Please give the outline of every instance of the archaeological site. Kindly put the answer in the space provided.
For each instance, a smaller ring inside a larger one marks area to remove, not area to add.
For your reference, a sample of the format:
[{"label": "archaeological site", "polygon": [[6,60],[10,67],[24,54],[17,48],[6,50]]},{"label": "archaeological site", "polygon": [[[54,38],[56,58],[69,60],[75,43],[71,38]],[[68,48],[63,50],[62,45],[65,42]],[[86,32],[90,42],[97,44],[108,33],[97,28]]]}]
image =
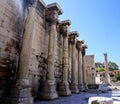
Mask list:
[{"label": "archaeological site", "polygon": [[73,23],[69,19],[65,20],[59,20],[59,15],[62,15],[64,10],[56,3],[46,5],[46,3],[42,0],[1,0],[0,3],[0,104],[33,104],[35,98],[39,99],[50,100],[56,99],[60,96],[68,96],[72,94],[77,94],[83,91],[88,91],[88,85],[92,85],[96,84],[95,79],[96,72],[94,67],[94,55],[86,55],[86,51],[89,45],[85,45],[85,39],[78,40],[78,35],[80,38],[80,34],[76,30],[71,32],[70,27]]}]

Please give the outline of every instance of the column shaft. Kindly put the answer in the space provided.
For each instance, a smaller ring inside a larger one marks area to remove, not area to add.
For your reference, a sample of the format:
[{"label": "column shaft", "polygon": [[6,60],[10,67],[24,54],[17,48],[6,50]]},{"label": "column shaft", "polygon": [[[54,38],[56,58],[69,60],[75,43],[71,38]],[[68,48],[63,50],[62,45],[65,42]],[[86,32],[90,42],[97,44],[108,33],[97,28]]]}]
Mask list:
[{"label": "column shaft", "polygon": [[47,80],[48,80],[54,81],[55,80],[54,77],[54,66],[55,52],[55,47],[56,43],[55,45],[56,42],[55,35],[57,35],[56,30],[56,25],[55,24],[51,24],[50,29],[49,42],[48,56],[48,62],[47,75]]},{"label": "column shaft", "polygon": [[69,82],[68,81],[68,37],[64,37],[66,38],[63,38],[63,81]]},{"label": "column shaft", "polygon": [[110,84],[110,79],[108,66],[107,54],[104,54],[104,58],[105,62],[104,61],[105,65],[105,82],[106,84]]},{"label": "column shaft", "polygon": [[79,93],[78,87],[77,76],[78,76],[77,73],[78,75],[77,68],[77,64],[76,59],[77,61],[76,56],[76,48],[75,44],[76,43],[72,44],[72,64],[71,77],[71,92],[74,93]]},{"label": "column shaft", "polygon": [[88,90],[87,83],[86,71],[85,66],[85,55],[87,46],[83,45],[82,48],[82,64],[83,76],[83,82],[84,90]]},{"label": "column shaft", "polygon": [[83,91],[83,76],[82,63],[82,55],[80,50],[78,50],[78,82],[79,90],[82,91]]}]

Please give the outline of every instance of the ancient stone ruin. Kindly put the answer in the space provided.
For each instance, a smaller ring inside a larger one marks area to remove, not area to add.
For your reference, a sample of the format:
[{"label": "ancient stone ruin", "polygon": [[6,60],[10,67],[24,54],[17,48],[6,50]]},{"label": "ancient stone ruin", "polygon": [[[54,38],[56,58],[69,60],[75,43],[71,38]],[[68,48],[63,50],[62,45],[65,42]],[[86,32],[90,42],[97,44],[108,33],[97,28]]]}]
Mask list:
[{"label": "ancient stone ruin", "polygon": [[[92,65],[86,69],[86,62],[85,57],[87,46],[85,45],[83,40],[78,40],[79,33],[76,31],[70,31],[71,20],[66,20],[60,21],[58,16],[63,13],[61,7],[56,3],[54,3],[47,5],[41,0],[1,0],[0,3],[0,102],[1,104],[6,102],[10,104],[32,104],[34,100],[32,99],[36,98],[49,99],[47,100],[59,98],[57,96],[67,96],[73,93],[78,93],[84,91],[88,89],[87,85],[87,81],[86,70],[94,70],[94,66],[92,62]],[[95,84],[94,77],[90,77],[94,81],[89,84]]]}]

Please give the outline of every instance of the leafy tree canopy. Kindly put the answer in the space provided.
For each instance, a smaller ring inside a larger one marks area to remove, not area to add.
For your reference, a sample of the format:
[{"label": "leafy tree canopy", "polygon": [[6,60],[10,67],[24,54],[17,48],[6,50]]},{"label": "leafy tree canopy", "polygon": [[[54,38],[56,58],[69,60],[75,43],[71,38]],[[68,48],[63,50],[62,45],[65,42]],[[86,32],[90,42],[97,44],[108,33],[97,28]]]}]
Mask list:
[{"label": "leafy tree canopy", "polygon": [[103,67],[99,67],[98,66],[97,71],[101,72],[105,70],[104,69]]},{"label": "leafy tree canopy", "polygon": [[120,80],[120,73],[116,73],[115,76],[116,80]]},{"label": "leafy tree canopy", "polygon": [[119,66],[114,62],[109,61],[108,66],[109,66],[109,70],[118,70],[119,68]]}]

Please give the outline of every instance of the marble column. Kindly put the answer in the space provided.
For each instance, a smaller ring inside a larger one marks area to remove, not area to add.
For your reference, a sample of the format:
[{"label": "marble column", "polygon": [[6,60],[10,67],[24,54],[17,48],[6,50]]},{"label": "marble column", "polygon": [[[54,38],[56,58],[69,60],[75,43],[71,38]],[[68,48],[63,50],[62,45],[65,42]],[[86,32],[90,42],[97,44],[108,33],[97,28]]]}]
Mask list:
[{"label": "marble column", "polygon": [[110,79],[108,66],[107,53],[106,54],[105,52],[104,57],[105,63],[104,61],[105,65],[105,82],[106,84],[110,84]]},{"label": "marble column", "polygon": [[58,4],[55,3],[47,5],[46,16],[46,20],[48,21],[50,28],[49,37],[49,41],[48,56],[48,63],[47,72],[46,81],[43,85],[42,96],[40,96],[44,99],[53,99],[58,98],[58,95],[56,90],[55,75],[54,77],[55,70],[54,66],[55,54],[56,46],[55,46],[57,42],[56,41],[57,32],[56,28],[56,24],[58,20],[58,15],[61,14],[62,14],[62,12]]},{"label": "marble column", "polygon": [[87,83],[87,79],[85,66],[85,57],[87,46],[86,45],[82,45],[82,68],[83,72],[82,70],[83,74],[82,72],[83,76],[83,86],[85,91],[88,90]]},{"label": "marble column", "polygon": [[71,71],[71,83],[70,88],[72,93],[79,93],[78,84],[78,79],[77,75],[78,77],[77,73],[78,74],[77,70],[78,71],[77,67],[77,63],[76,60],[77,62],[76,57],[76,37],[80,36],[79,35],[76,31],[74,32],[70,32],[69,37],[69,41],[72,47],[72,54],[71,59],[72,57],[71,62],[71,66],[72,64]]},{"label": "marble column", "polygon": [[69,27],[71,23],[69,20],[65,20],[67,21],[62,21],[60,25],[60,34],[63,35],[63,62],[62,66],[63,64],[63,69],[62,82],[60,83],[59,90],[59,95],[61,95],[66,96],[71,94],[71,92],[69,88],[68,77],[68,67],[69,69],[68,64],[68,39]]},{"label": "marble column", "polygon": [[83,83],[83,75],[82,72],[83,74],[82,70],[83,72],[82,67],[82,52],[81,54],[82,48],[82,44],[85,42],[82,40],[78,40],[76,45],[78,46],[76,46],[78,50],[78,85],[79,91],[83,91],[84,90]]}]

